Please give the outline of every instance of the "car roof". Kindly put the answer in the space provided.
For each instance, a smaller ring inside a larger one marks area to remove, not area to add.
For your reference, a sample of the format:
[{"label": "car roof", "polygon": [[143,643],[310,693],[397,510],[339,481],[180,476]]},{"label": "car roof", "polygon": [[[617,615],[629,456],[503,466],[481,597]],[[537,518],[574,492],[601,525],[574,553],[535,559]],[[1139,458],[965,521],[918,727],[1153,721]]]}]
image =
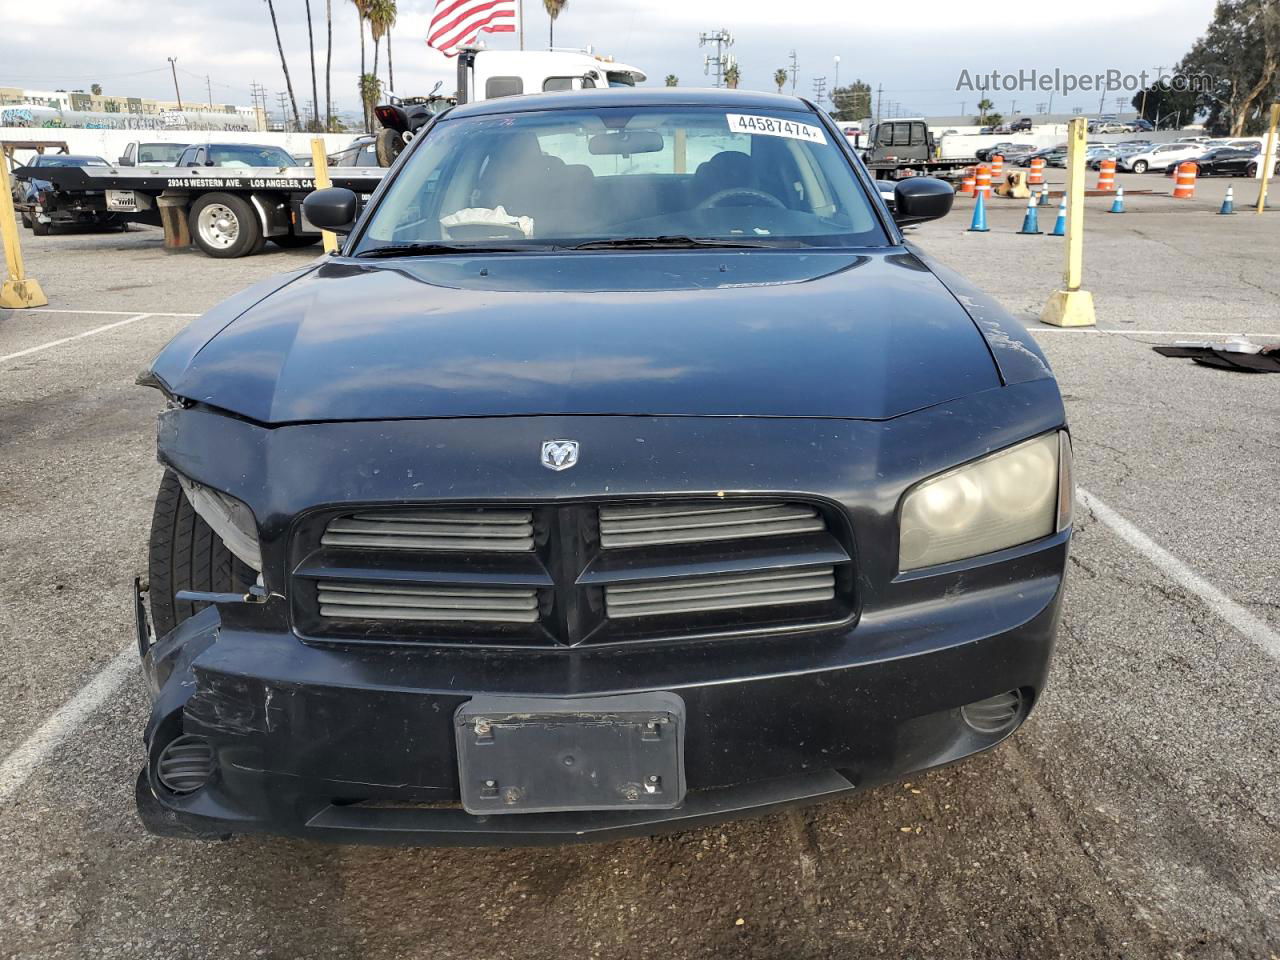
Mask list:
[{"label": "car roof", "polygon": [[449,111],[448,118],[496,115],[523,112],[576,108],[593,109],[601,107],[646,107],[711,106],[733,110],[748,109],[796,110],[815,113],[814,108],[802,99],[785,95],[724,89],[672,88],[616,88],[524,95],[480,101],[459,106]]}]

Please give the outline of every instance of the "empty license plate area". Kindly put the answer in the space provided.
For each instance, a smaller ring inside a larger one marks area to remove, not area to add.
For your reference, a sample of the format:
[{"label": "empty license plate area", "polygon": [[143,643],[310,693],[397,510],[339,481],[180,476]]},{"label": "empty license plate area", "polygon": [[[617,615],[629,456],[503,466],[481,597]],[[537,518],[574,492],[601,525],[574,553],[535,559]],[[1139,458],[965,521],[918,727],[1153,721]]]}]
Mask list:
[{"label": "empty license plate area", "polygon": [[683,761],[684,703],[677,695],[662,692],[607,697],[574,699],[480,696],[460,706],[454,717],[463,809],[473,814],[489,814],[630,809],[670,809],[681,805],[685,791]]}]

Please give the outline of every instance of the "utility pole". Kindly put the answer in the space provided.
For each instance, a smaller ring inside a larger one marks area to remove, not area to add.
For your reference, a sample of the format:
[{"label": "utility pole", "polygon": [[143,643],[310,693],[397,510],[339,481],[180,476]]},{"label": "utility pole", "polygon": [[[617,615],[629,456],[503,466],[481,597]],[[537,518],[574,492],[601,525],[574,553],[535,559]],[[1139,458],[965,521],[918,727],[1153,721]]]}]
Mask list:
[{"label": "utility pole", "polygon": [[176,57],[167,57],[170,64],[175,88],[175,92],[179,111],[183,111],[182,103],[176,75]]},{"label": "utility pole", "polygon": [[876,113],[875,118],[878,123],[881,116],[881,108],[883,89],[883,84],[879,84],[877,90]]},{"label": "utility pole", "polygon": [[833,94],[833,105],[834,103],[834,91],[839,89],[839,68],[841,59],[839,55],[834,56],[834,71]]},{"label": "utility pole", "polygon": [[825,97],[826,89],[826,76],[812,78],[813,82],[814,100],[815,104],[820,105]]},{"label": "utility pole", "polygon": [[1017,111],[1016,106],[1018,101],[1014,100],[1011,102],[1010,115],[1011,119],[1016,115]]},{"label": "utility pole", "polygon": [[281,129],[285,132],[289,132],[289,98],[287,92],[277,92],[277,99],[281,114]]},{"label": "utility pole", "polygon": [[965,109],[967,102],[963,101],[960,103],[959,116],[963,118],[965,114]]},{"label": "utility pole", "polygon": [[791,66],[789,71],[791,76],[791,91],[793,96],[795,95],[798,72],[798,66],[796,50],[792,48],[790,55]]},{"label": "utility pole", "polygon": [[714,56],[709,54],[704,56],[704,74],[709,74],[713,76],[713,87],[722,87],[724,72],[732,63],[724,52],[735,43],[733,39],[726,29],[722,28],[717,31],[710,33],[702,33],[699,37],[699,46],[714,45],[716,51]]},{"label": "utility pole", "polygon": [[209,110],[213,113],[213,104],[211,88],[211,80],[210,75],[206,74],[206,82],[208,97]]}]

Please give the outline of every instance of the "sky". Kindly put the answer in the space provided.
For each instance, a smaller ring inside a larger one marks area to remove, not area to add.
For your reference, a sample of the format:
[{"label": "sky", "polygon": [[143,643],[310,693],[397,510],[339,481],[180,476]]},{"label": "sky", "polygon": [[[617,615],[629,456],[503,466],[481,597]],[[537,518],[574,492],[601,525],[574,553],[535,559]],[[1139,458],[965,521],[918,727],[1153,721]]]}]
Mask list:
[{"label": "sky", "polygon": [[[654,84],[673,72],[684,86],[709,86],[698,35],[725,28],[733,37],[744,89],[772,90],[775,69],[788,66],[794,49],[799,67],[797,94],[812,96],[815,78],[825,76],[828,87],[858,78],[880,87],[884,113],[942,115],[973,113],[981,93],[955,89],[962,74],[1017,73],[1020,69],[1088,75],[1112,69],[1131,74],[1176,62],[1210,22],[1214,0],[1084,0],[989,6],[981,22],[970,16],[974,6],[946,0],[912,0],[897,19],[863,12],[848,0],[685,0],[644,4],[631,0],[570,0],[556,25],[556,47],[586,47],[643,69]],[[6,36],[0,43],[0,86],[77,89],[99,81],[106,93],[172,99],[174,84],[167,58],[174,55],[183,102],[204,102],[249,104],[251,81],[265,85],[271,104],[285,85],[265,0],[227,0],[199,5],[160,0],[43,0],[37,3],[3,0]],[[434,0],[399,0],[399,18],[393,33],[396,94],[428,93],[438,79],[449,92],[455,86],[453,63],[424,44]],[[335,110],[358,111],[359,42],[351,0],[331,0],[334,25],[332,80]],[[300,111],[312,97],[305,0],[273,0]],[[549,21],[540,0],[524,0],[526,49],[547,49]],[[1030,115],[1049,98],[1045,92],[1029,90],[993,94],[997,111]],[[311,0],[320,100],[324,99],[324,0]],[[1053,112],[1099,112],[1099,94],[1054,95]],[[488,37],[491,48],[514,49],[517,41],[509,34]],[[1115,112],[1118,92],[1106,95],[1103,112]],[[386,80],[384,42],[379,73]],[[370,65],[374,51],[366,35]]]}]

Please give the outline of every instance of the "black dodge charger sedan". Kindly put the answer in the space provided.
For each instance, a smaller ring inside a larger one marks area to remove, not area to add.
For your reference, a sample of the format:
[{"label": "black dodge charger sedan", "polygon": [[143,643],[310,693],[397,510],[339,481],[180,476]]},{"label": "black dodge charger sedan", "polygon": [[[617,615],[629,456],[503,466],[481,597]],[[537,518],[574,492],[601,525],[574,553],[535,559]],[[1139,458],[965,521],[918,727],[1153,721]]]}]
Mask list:
[{"label": "black dodge charger sedan", "polygon": [[164,392],[157,451],[166,470],[155,506],[148,583],[136,590],[140,645],[153,699],[136,799],[145,825],[163,835],[210,837],[253,830],[361,842],[447,844],[569,842],[672,829],[862,789],[993,747],[1024,721],[1044,690],[1057,627],[1071,527],[1070,447],[1058,387],[1036,343],[992,300],[906,242],[899,226],[945,215],[954,192],[927,177],[899,182],[891,211],[831,119],[801,99],[741,92],[629,89],[518,97],[458,107],[440,115],[404,152],[362,215],[349,191],[318,190],[305,201],[310,221],[346,235],[339,253],[241,292],[181,331],[140,380]]}]

